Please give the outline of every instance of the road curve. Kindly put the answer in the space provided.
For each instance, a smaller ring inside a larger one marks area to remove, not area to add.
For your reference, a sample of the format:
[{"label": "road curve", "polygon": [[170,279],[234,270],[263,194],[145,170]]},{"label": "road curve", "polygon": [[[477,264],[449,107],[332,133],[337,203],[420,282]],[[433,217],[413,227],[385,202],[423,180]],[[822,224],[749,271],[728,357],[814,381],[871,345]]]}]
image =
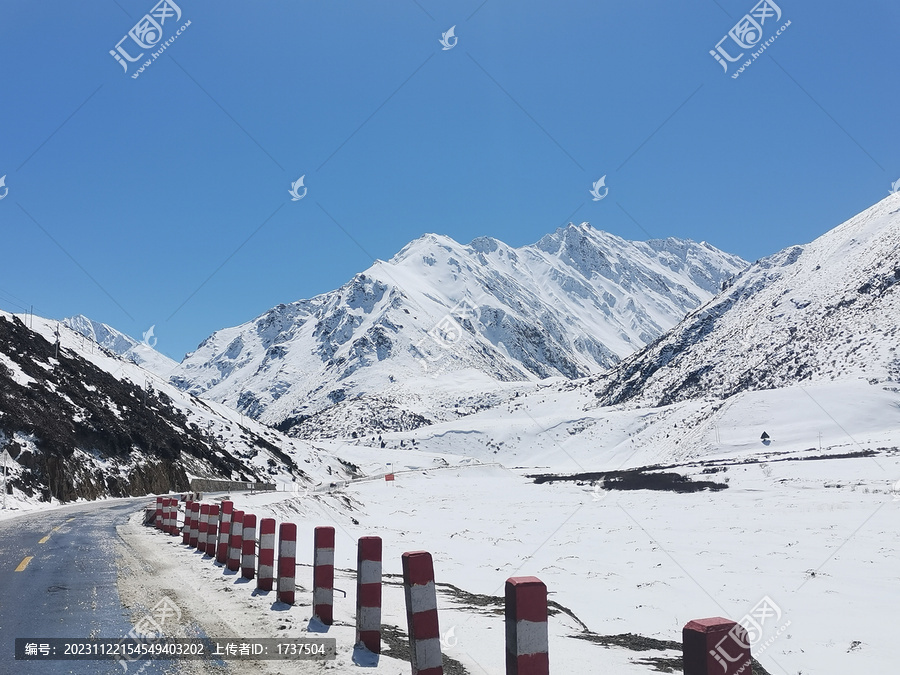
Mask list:
[{"label": "road curve", "polygon": [[0,675],[107,675],[133,675],[142,668],[141,675],[160,675],[179,672],[176,663],[163,661],[131,663],[126,671],[115,661],[15,661],[15,638],[122,638],[133,628],[130,615],[121,604],[117,588],[116,542],[118,538],[116,527],[150,500],[146,498],[120,499],[85,503],[24,515],[0,522]]}]

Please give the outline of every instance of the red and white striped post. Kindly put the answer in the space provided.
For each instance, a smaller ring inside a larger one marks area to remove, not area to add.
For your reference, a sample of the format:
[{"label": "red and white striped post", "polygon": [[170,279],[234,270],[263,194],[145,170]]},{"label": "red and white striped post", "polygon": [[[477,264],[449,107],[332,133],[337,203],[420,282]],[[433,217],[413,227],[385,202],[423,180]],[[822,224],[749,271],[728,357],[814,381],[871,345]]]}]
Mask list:
[{"label": "red and white striped post", "polygon": [[250,579],[254,579],[256,556],[256,516],[252,514],[244,514],[243,519],[242,544],[241,573],[243,578]]},{"label": "red and white striped post", "polygon": [[442,659],[432,555],[425,551],[402,553],[403,582],[406,605],[412,669],[412,675],[443,675]]},{"label": "red and white striped post", "polygon": [[751,666],[751,652],[746,630],[738,623],[722,617],[714,617],[690,621],[683,627],[683,669],[685,675],[726,675],[749,674]]},{"label": "red and white striped post", "polygon": [[227,500],[222,502],[221,506],[219,522],[219,537],[216,552],[216,559],[218,563],[225,564],[227,561],[227,556],[230,532],[230,526],[233,513],[233,502]]},{"label": "red and white striped post", "polygon": [[277,592],[278,601],[292,605],[295,600],[296,547],[297,529],[296,525],[291,523],[281,523],[279,530],[279,546]]},{"label": "red and white striped post", "polygon": [[257,581],[257,589],[265,591],[271,591],[273,586],[274,571],[275,537],[275,520],[272,518],[264,518],[260,520],[259,529],[259,555]]},{"label": "red and white striped post", "polygon": [[185,503],[185,508],[183,525],[182,530],[182,544],[189,544],[190,538],[190,530],[192,507],[192,501],[188,500]]},{"label": "red and white striped post", "polygon": [[313,616],[319,619],[324,625],[333,625],[333,604],[335,527],[327,526],[315,527],[314,534],[313,587]]},{"label": "red and white striped post", "polygon": [[357,578],[356,645],[361,644],[372,653],[380,655],[381,641],[382,573],[382,539],[376,536],[369,536],[358,539]]},{"label": "red and white striped post", "polygon": [[194,500],[191,504],[191,515],[189,535],[189,546],[193,548],[197,547],[199,532],[200,508],[201,504]]},{"label": "red and white striped post", "polygon": [[166,533],[170,532],[170,500],[164,496],[161,500],[161,523],[157,528]]},{"label": "red and white striped post", "polygon": [[506,656],[506,675],[549,675],[547,590],[545,584],[538,578],[531,576],[510,578],[506,581],[505,592]]},{"label": "red and white striped post", "polygon": [[178,517],[178,504],[179,502],[177,498],[168,499],[169,508],[168,515],[169,517],[166,530],[169,535],[176,536],[179,534],[177,521]]},{"label": "red and white striped post", "polygon": [[155,502],[155,508],[154,527],[157,529],[162,529],[163,525],[163,497],[157,496]]},{"label": "red and white striped post", "polygon": [[200,517],[198,527],[198,535],[197,548],[201,551],[205,553],[206,549],[207,537],[209,521],[210,508],[210,504],[201,504],[200,509]]},{"label": "red and white striped post", "polygon": [[215,557],[218,541],[218,521],[220,508],[218,504],[212,504],[210,507],[205,551],[207,556],[211,557]]},{"label": "red and white striped post", "polygon": [[227,568],[232,571],[238,571],[240,568],[240,560],[242,553],[243,519],[244,512],[240,510],[232,512],[232,519],[229,537]]}]

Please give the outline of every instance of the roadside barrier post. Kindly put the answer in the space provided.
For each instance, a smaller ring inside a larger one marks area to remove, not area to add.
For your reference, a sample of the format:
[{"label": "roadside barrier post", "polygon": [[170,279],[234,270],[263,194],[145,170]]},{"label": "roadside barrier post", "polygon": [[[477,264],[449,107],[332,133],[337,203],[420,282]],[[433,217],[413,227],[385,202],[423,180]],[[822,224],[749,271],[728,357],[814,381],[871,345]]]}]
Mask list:
[{"label": "roadside barrier post", "polygon": [[443,675],[442,658],[432,555],[425,551],[402,553],[403,584],[406,603],[408,631],[410,644],[412,675]]},{"label": "roadside barrier post", "polygon": [[538,578],[532,576],[508,578],[505,587],[506,675],[549,675],[547,590],[545,584]]},{"label": "roadside barrier post", "polygon": [[292,523],[281,523],[279,530],[279,546],[277,592],[277,599],[284,603],[293,605],[295,600],[296,548],[297,526]]},{"label": "roadside barrier post", "polygon": [[689,621],[683,628],[683,669],[685,675],[749,675],[751,668],[751,652],[747,632],[744,628],[735,622],[721,617],[713,617]]},{"label": "roadside barrier post", "polygon": [[246,514],[243,516],[242,549],[241,567],[242,577],[253,580],[256,566],[256,516],[252,514]]},{"label": "roadside barrier post", "polygon": [[196,501],[191,501],[191,510],[189,536],[189,546],[196,549],[199,533],[200,503]]},{"label": "roadside barrier post", "polygon": [[221,503],[220,515],[218,528],[219,530],[219,537],[216,552],[216,560],[223,565],[227,563],[227,559],[230,530],[230,525],[233,513],[233,502],[226,500]]},{"label": "roadside barrier post", "polygon": [[380,655],[381,643],[382,574],[382,539],[376,536],[366,536],[358,539],[357,579],[356,644],[361,644],[372,653]]},{"label": "roadside barrier post", "polygon": [[264,518],[260,520],[259,529],[259,555],[257,581],[258,590],[271,591],[273,587],[274,571],[275,537],[275,520],[272,518]]},{"label": "roadside barrier post", "polygon": [[200,509],[200,516],[198,528],[198,533],[197,548],[201,551],[205,553],[206,549],[208,530],[209,523],[210,505],[208,504],[201,504]]},{"label": "roadside barrier post", "polygon": [[318,618],[324,625],[333,625],[333,606],[334,564],[335,530],[333,526],[316,527],[314,532],[313,589],[313,616]]},{"label": "roadside barrier post", "polygon": [[218,541],[218,523],[220,506],[217,504],[210,505],[208,527],[205,552],[207,556],[215,557]]},{"label": "roadside barrier post", "polygon": [[185,503],[184,520],[182,530],[182,544],[189,544],[190,540],[191,519],[192,507],[193,502],[188,499]]},{"label": "roadside barrier post", "polygon": [[238,571],[240,568],[240,561],[242,553],[243,517],[245,512],[239,510],[232,512],[232,519],[229,538],[228,557],[227,568],[232,571]]}]

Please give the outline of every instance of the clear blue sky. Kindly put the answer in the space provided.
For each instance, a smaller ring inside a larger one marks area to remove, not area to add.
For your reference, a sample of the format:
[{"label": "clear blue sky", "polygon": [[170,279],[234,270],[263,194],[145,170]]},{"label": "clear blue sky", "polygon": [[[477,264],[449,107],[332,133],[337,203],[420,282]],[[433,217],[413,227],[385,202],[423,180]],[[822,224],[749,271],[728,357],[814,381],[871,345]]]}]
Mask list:
[{"label": "clear blue sky", "polygon": [[[887,0],[862,3],[780,1],[783,17],[763,24],[763,41],[790,19],[791,25],[735,80],[708,53],[755,4],[749,0],[689,0],[685,2],[385,1],[179,1],[182,18],[170,16],[162,26],[164,42],[185,22],[192,22],[138,78],[130,77],[147,55],[125,72],[109,52],[155,4],[153,0],[93,0],[86,2],[3,0],[0,10],[0,172],[9,191],[0,202],[0,307],[13,312],[33,304],[38,315],[60,318],[80,312],[138,337],[153,323],[160,351],[179,359],[215,329],[244,322],[273,306],[330,290],[425,232],[440,232],[463,242],[488,234],[516,246],[530,243],[572,219],[632,239],[674,236],[706,241],[751,260],[817,236],[882,198],[900,175],[900,4]],[[609,193],[601,202],[591,200],[590,185],[605,174]],[[301,201],[291,201],[288,189],[303,174],[308,191]],[[440,35],[455,25],[456,44],[443,50]],[[141,51],[130,37],[121,46],[133,57]],[[729,54],[740,52],[733,41],[722,44]]]}]

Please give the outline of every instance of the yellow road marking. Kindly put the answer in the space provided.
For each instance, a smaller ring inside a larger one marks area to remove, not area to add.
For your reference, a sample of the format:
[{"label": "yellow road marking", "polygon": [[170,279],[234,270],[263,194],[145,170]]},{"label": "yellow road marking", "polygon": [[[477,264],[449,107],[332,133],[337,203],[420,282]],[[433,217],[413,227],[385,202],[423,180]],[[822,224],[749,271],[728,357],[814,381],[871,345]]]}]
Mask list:
[{"label": "yellow road marking", "polygon": [[38,541],[39,544],[43,544],[47,542],[51,536],[53,532],[55,532],[59,530],[62,526],[62,524],[52,528],[50,533]]},{"label": "yellow road marking", "polygon": [[33,556],[26,556],[21,562],[15,570],[15,572],[20,572],[24,570],[28,565],[33,558]]}]

